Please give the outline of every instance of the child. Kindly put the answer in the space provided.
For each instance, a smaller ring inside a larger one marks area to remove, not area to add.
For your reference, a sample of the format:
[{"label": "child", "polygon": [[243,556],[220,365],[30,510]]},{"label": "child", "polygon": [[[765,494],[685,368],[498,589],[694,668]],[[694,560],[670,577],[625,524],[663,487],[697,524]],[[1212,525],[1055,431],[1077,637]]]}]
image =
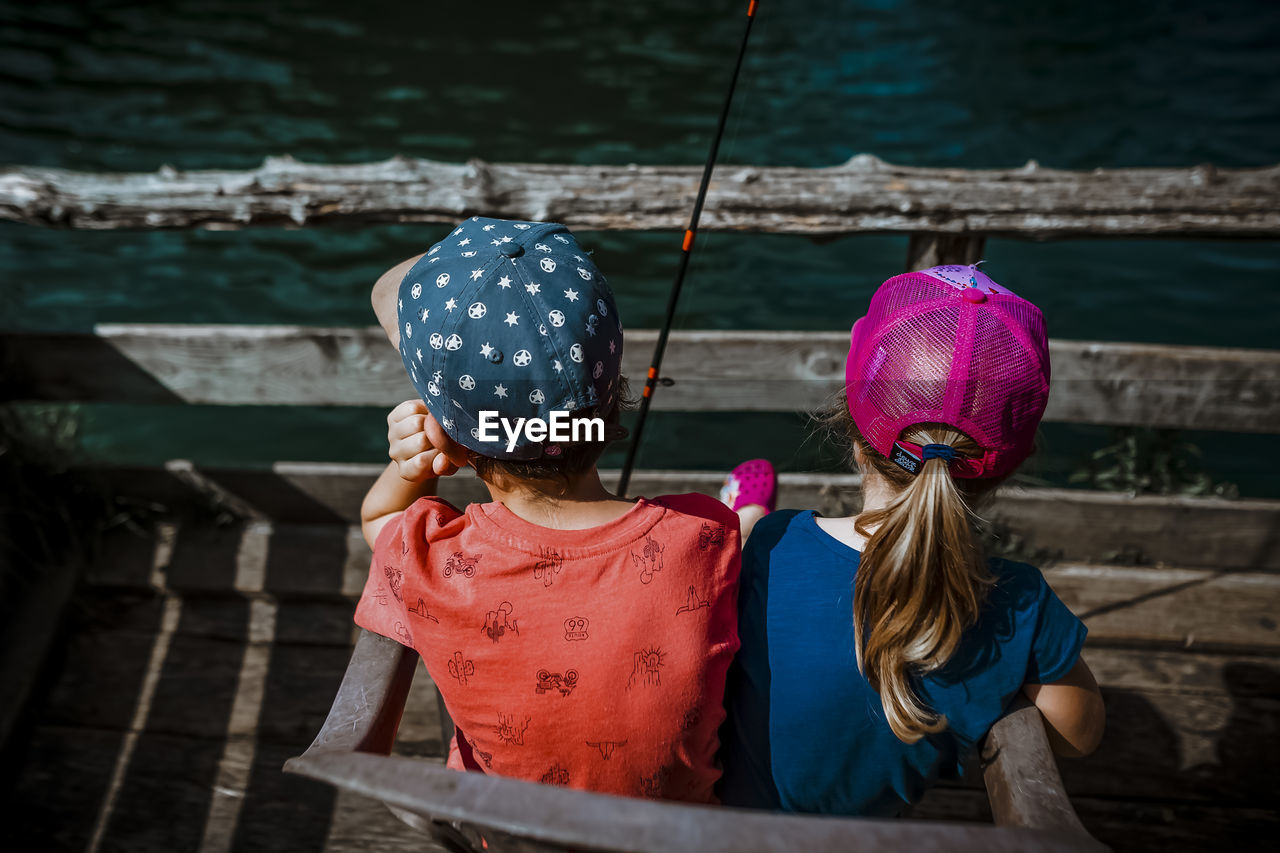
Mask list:
[{"label": "child", "polygon": [[1021,691],[1043,712],[1052,747],[1061,755],[1085,755],[1098,745],[1105,717],[1097,687],[1080,654],[1086,630],[1031,565],[983,557],[972,527],[973,508],[1029,456],[1050,388],[1047,340],[1041,312],[973,267],[943,266],[891,278],[874,294],[867,316],[854,324],[839,420],[851,440],[853,460],[862,473],[863,511],[854,517],[825,519],[811,511],[770,513],[757,523],[744,549],[740,603],[741,648],[728,687],[721,795],[725,804],[819,813],[889,817],[916,800],[937,777],[958,772],[966,755]]},{"label": "child", "polygon": [[[640,797],[712,802],[725,676],[737,643],[735,601],[739,566],[737,517],[721,503],[699,494],[624,501],[603,489],[595,465],[607,439],[620,433],[622,328],[611,290],[564,225],[472,218],[425,254],[395,268],[375,286],[374,304],[421,398],[399,405],[389,417],[390,464],[367,495],[362,510],[364,534],[375,551],[370,575],[357,609],[356,623],[418,650],[457,727],[447,765],[551,784]],[[436,478],[472,465],[494,500],[462,510],[433,497]],[[530,426],[530,419],[555,420],[555,412],[607,422],[608,430],[563,436]]]}]

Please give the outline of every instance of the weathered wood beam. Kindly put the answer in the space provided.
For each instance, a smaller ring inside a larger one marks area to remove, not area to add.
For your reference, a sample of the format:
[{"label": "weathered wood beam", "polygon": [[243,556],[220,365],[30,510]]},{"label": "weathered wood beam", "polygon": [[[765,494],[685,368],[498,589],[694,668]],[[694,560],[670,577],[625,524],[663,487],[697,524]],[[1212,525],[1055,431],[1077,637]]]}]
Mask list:
[{"label": "weathered wood beam", "polygon": [[[1071,489],[1028,489],[1009,487],[984,514],[1003,543],[1031,559],[1068,561],[1074,564],[1120,563],[1146,570],[1175,566],[1216,571],[1280,572],[1280,501],[1128,495]],[[262,521],[308,524],[358,521],[361,499],[384,465],[277,462],[270,471],[199,467],[200,475],[237,497]],[[856,510],[858,478],[852,474],[784,473],[779,477],[779,507],[814,508],[829,516]],[[158,468],[106,468],[100,472],[113,493],[141,498],[180,511],[205,499],[187,479]],[[726,472],[636,470],[631,494],[651,496],[687,492],[717,494]],[[440,494],[458,505],[490,499],[482,483],[466,471],[441,481]],[[1170,577],[1169,584],[1204,579],[1186,590],[1185,599],[1193,609],[1199,600],[1236,587],[1236,580],[1205,575]],[[354,573],[351,592],[359,592],[368,559],[362,556],[344,564]],[[1087,574],[1066,572],[1063,583],[1079,584],[1083,594],[1090,590]],[[1161,587],[1154,575],[1147,576],[1153,587],[1133,580],[1135,596]],[[229,584],[205,571],[190,583]],[[313,583],[305,561],[299,563],[297,584]],[[601,471],[606,486],[616,484],[617,470]],[[1151,630],[1174,630],[1158,623],[1159,607],[1155,607]],[[1124,614],[1108,610],[1097,615],[1117,619],[1124,629]],[[1224,624],[1210,633],[1221,638],[1235,628]],[[1275,645],[1280,646],[1280,635],[1271,627]],[[286,584],[285,574],[275,577],[275,584]],[[240,554],[241,545],[235,544],[230,553]]]},{"label": "weathered wood beam", "polygon": [[925,853],[948,851],[1062,851],[1107,849],[1089,837],[1013,827],[990,827],[909,820],[799,816],[738,809],[700,807],[589,793],[477,773],[456,773],[423,761],[376,755],[311,750],[285,764],[286,770],[379,800],[427,819],[458,822],[495,840],[498,850],[585,850],[618,852],[784,850],[908,849]]},{"label": "weathered wood beam", "polygon": [[[99,325],[94,334],[14,333],[0,339],[0,393],[10,399],[233,405],[357,405],[391,407],[414,394],[398,356],[377,328],[215,325]],[[1045,419],[1051,421],[1269,433],[1280,431],[1280,351],[1052,340],[1053,387]],[[658,393],[654,406],[663,411],[808,411],[822,406],[841,392],[848,341],[845,332],[755,331],[685,331],[672,334],[663,371],[675,383]],[[643,376],[656,334],[653,330],[628,330],[623,371],[633,377]]]},{"label": "weathered wood beam", "polygon": [[954,234],[931,232],[920,232],[911,234],[908,245],[906,271],[917,271],[944,264],[956,264],[963,265],[974,264],[981,260],[985,239],[984,235]]},{"label": "weathered wood beam", "polygon": [[[17,165],[0,170],[0,218],[43,226],[92,229],[231,228],[254,225],[366,224],[408,222],[452,222],[476,214],[519,219],[558,220],[580,229],[631,230],[681,230],[695,195],[701,166],[606,166],[470,162],[457,164],[402,157],[366,164],[306,164],[285,156],[268,158],[257,170],[181,172],[167,166],[154,173],[89,173]],[[1017,169],[979,170],[903,167],[863,153],[840,165],[819,169],[720,165],[714,175],[702,220],[702,229],[830,235],[872,232],[1004,235],[1032,239],[1079,237],[1275,238],[1280,235],[1280,166],[1248,169],[1189,168],[1068,171],[1041,168],[1033,161]]]},{"label": "weathered wood beam", "polygon": [[984,780],[995,824],[1001,826],[1025,826],[1065,833],[1087,834],[1069,800],[1045,731],[1045,723],[1040,713],[1025,697],[1019,696],[983,739],[980,745]]}]

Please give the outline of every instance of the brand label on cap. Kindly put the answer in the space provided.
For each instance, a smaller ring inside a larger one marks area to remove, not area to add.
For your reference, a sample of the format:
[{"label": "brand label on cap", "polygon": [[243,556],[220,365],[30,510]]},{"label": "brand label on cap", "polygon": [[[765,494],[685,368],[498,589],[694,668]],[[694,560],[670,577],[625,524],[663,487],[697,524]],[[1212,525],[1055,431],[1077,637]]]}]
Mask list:
[{"label": "brand label on cap", "polygon": [[922,461],[921,459],[899,445],[895,443],[890,459],[897,465],[913,475],[918,474]]}]

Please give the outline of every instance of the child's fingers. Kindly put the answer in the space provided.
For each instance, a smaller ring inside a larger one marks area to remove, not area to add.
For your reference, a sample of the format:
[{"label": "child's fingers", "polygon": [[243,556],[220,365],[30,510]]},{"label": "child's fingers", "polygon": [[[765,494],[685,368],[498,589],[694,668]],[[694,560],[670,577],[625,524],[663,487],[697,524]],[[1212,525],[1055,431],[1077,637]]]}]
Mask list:
[{"label": "child's fingers", "polygon": [[459,469],[445,455],[435,448],[431,448],[398,463],[398,472],[401,478],[413,482],[417,482],[425,477],[434,475],[438,477],[449,476],[456,473]]},{"label": "child's fingers", "polygon": [[455,470],[467,464],[468,453],[465,447],[459,444],[449,437],[443,428],[429,413],[425,418],[424,429],[433,447],[440,449],[448,458],[451,463],[455,466]]},{"label": "child's fingers", "polygon": [[408,460],[421,453],[435,449],[429,440],[425,432],[419,431],[405,437],[390,441],[388,454],[391,459],[400,462]]},{"label": "child's fingers", "polygon": [[432,468],[435,474],[441,477],[454,475],[460,468],[455,464],[443,453],[438,453],[436,457],[432,460]]},{"label": "child's fingers", "polygon": [[401,420],[395,421],[390,424],[388,432],[388,438],[391,443],[423,432],[426,415],[410,415]]},{"label": "child's fingers", "polygon": [[417,482],[432,472],[432,466],[433,460],[441,455],[436,449],[430,449],[402,461],[398,462],[398,473],[402,479],[412,482]]},{"label": "child's fingers", "polygon": [[387,420],[389,426],[408,417],[415,415],[424,415],[428,412],[425,403],[419,398],[404,401],[396,406],[389,414]]}]

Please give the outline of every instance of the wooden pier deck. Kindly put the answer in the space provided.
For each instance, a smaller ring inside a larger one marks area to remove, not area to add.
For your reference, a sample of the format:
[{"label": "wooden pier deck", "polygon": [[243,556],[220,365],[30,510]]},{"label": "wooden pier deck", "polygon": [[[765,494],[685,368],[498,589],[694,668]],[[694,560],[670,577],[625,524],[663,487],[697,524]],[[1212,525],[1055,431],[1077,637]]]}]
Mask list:
[{"label": "wooden pier deck", "polygon": [[[72,607],[55,680],[30,739],[15,791],[8,829],[20,849],[161,851],[421,849],[430,845],[377,803],[279,772],[284,760],[305,750],[324,719],[346,665],[354,635],[351,613],[368,568],[369,553],[356,526],[343,521],[281,521],[280,486],[241,487],[238,499],[257,510],[258,519],[221,527],[163,523],[151,539],[120,531],[111,537]],[[1074,806],[1094,836],[1118,850],[1188,851],[1271,838],[1280,830],[1274,774],[1280,755],[1280,633],[1275,629],[1280,575],[1272,571],[1106,565],[1061,559],[1045,568],[1052,586],[1091,629],[1086,654],[1103,687],[1109,714],[1108,736],[1094,757],[1060,763]],[[419,670],[396,751],[438,760],[442,750],[433,686]],[[980,774],[934,789],[914,811],[915,816],[964,821],[990,821]],[[332,495],[357,492],[373,475],[373,466],[332,466],[313,477]],[[784,485],[784,504],[817,498],[805,477],[791,476]],[[663,480],[648,473],[636,486],[652,492]],[[690,487],[711,482],[688,473],[676,476]],[[460,499],[477,486],[462,480],[452,488]]]},{"label": "wooden pier deck", "polygon": [[[64,614],[54,607],[41,627],[53,644],[20,635],[47,688],[29,704],[0,838],[6,850],[161,851],[420,849],[431,846],[379,804],[280,772],[318,733],[345,669],[354,635],[351,616],[370,556],[352,521],[378,466],[278,463],[268,471],[212,470],[177,461],[160,469],[107,472],[114,492],[176,510],[151,536],[112,535]],[[1094,756],[1060,763],[1069,795],[1087,830],[1115,850],[1185,851],[1275,845],[1280,816],[1280,503],[1034,488],[1002,494],[991,516],[1091,629],[1085,653],[1108,703],[1108,735]],[[1280,239],[1280,168],[1061,171],[1037,168],[980,171],[904,168],[862,155],[829,170],[722,166],[715,173],[703,229],[805,234],[817,238],[864,233],[909,234],[906,269],[978,261],[987,235],[1036,240],[1098,237]],[[564,221],[575,228],[673,230],[681,228],[697,185],[697,169],[393,161],[320,167],[275,157],[255,171],[96,175],[20,166],[0,170],[0,220],[85,229],[192,228],[453,221],[474,214]],[[345,327],[122,325],[100,325],[90,334],[5,330],[0,339],[0,400],[218,406],[393,405],[413,393],[398,358],[378,329]],[[1047,421],[1280,433],[1280,351],[1052,340],[1054,378]],[[692,411],[798,411],[815,408],[842,381],[847,332],[676,331],[664,367],[677,383],[657,396],[656,408]],[[438,761],[441,748],[433,686],[419,670],[396,751]],[[933,789],[912,812],[916,817],[986,822],[991,816],[978,773]],[[779,505],[847,511],[848,475],[785,475]],[[715,492],[721,473],[637,471],[632,493]],[[242,520],[223,526],[185,522],[181,506],[195,501],[229,510]],[[626,373],[642,376],[654,330],[628,331]],[[475,480],[449,481],[445,495],[462,503],[480,497]]]}]

